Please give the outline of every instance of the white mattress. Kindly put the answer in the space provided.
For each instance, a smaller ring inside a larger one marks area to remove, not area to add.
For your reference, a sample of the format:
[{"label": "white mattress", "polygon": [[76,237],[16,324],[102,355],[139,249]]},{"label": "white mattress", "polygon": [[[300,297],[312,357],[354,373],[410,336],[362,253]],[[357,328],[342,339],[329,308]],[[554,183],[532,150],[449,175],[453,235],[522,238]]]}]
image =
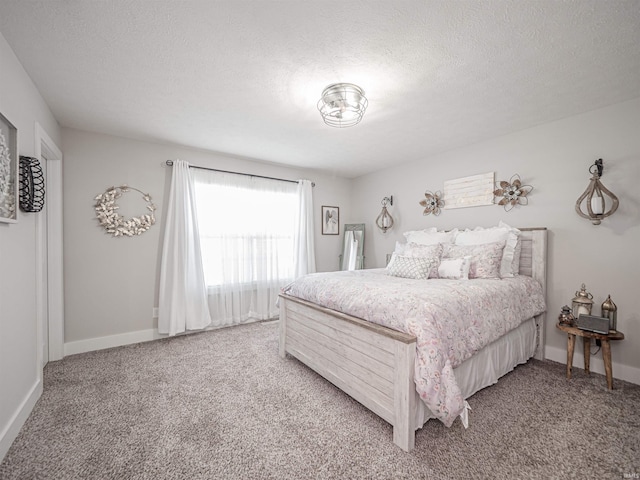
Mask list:
[{"label": "white mattress", "polygon": [[[462,363],[454,369],[454,375],[464,398],[467,399],[481,389],[496,383],[500,377],[511,371],[519,364],[525,363],[534,355],[536,348],[536,324],[533,318],[524,322],[519,326],[485,347],[472,357]],[[428,420],[434,417],[423,402],[418,402],[416,425],[423,425]]]}]

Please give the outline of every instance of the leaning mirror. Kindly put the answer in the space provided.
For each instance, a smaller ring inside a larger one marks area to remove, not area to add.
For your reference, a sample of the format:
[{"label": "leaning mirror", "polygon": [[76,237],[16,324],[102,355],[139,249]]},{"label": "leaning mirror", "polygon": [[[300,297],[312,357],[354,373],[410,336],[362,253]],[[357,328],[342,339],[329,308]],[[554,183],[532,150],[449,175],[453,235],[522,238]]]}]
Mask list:
[{"label": "leaning mirror", "polygon": [[364,268],[364,228],[365,224],[345,224],[344,227],[342,251],[339,257],[340,270],[356,270]]}]

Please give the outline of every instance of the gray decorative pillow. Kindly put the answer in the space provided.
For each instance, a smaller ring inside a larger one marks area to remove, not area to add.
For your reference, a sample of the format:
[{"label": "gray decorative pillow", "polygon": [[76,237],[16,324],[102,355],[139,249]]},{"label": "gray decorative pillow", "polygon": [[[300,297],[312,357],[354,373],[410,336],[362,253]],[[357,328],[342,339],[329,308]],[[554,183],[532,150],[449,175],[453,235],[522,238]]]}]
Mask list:
[{"label": "gray decorative pillow", "polygon": [[400,255],[394,253],[387,268],[388,273],[393,276],[414,279],[428,279],[430,270],[434,267],[435,260],[422,257],[412,257]]}]

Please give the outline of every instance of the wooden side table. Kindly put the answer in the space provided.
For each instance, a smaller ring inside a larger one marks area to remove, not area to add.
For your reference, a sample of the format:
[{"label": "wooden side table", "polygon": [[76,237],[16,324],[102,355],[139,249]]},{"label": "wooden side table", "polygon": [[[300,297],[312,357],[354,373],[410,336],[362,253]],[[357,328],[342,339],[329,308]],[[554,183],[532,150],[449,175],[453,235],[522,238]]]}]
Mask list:
[{"label": "wooden side table", "polygon": [[594,339],[601,341],[607,385],[610,390],[613,389],[613,382],[610,343],[611,340],[624,340],[624,333],[617,331],[611,331],[607,334],[603,334],[582,330],[578,328],[558,323],[557,328],[568,334],[567,355],[567,379],[571,378],[573,358],[576,336],[583,337],[584,349],[584,368],[586,373],[589,374],[591,340]]}]

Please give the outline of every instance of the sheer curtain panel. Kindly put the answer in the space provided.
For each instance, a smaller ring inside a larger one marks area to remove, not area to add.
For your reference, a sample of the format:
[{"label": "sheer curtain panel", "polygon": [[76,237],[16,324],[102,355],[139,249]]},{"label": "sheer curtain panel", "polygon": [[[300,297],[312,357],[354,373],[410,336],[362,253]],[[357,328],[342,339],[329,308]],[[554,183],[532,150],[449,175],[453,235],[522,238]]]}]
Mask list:
[{"label": "sheer curtain panel", "polygon": [[296,213],[294,246],[295,264],[295,279],[307,274],[316,272],[314,240],[314,215],[312,189],[313,185],[311,181],[307,180],[299,180],[297,190],[297,195],[298,207]]},{"label": "sheer curtain panel", "polygon": [[173,335],[190,330],[203,329],[211,323],[204,278],[193,181],[190,174],[189,163],[177,159],[173,164],[171,185],[165,227],[160,276],[158,333]]},{"label": "sheer curtain panel", "polygon": [[298,202],[295,183],[229,173],[197,169],[194,174],[198,207],[200,233],[209,309],[214,326],[228,325],[278,317],[277,297],[281,288],[294,279],[294,255],[295,219]]}]

